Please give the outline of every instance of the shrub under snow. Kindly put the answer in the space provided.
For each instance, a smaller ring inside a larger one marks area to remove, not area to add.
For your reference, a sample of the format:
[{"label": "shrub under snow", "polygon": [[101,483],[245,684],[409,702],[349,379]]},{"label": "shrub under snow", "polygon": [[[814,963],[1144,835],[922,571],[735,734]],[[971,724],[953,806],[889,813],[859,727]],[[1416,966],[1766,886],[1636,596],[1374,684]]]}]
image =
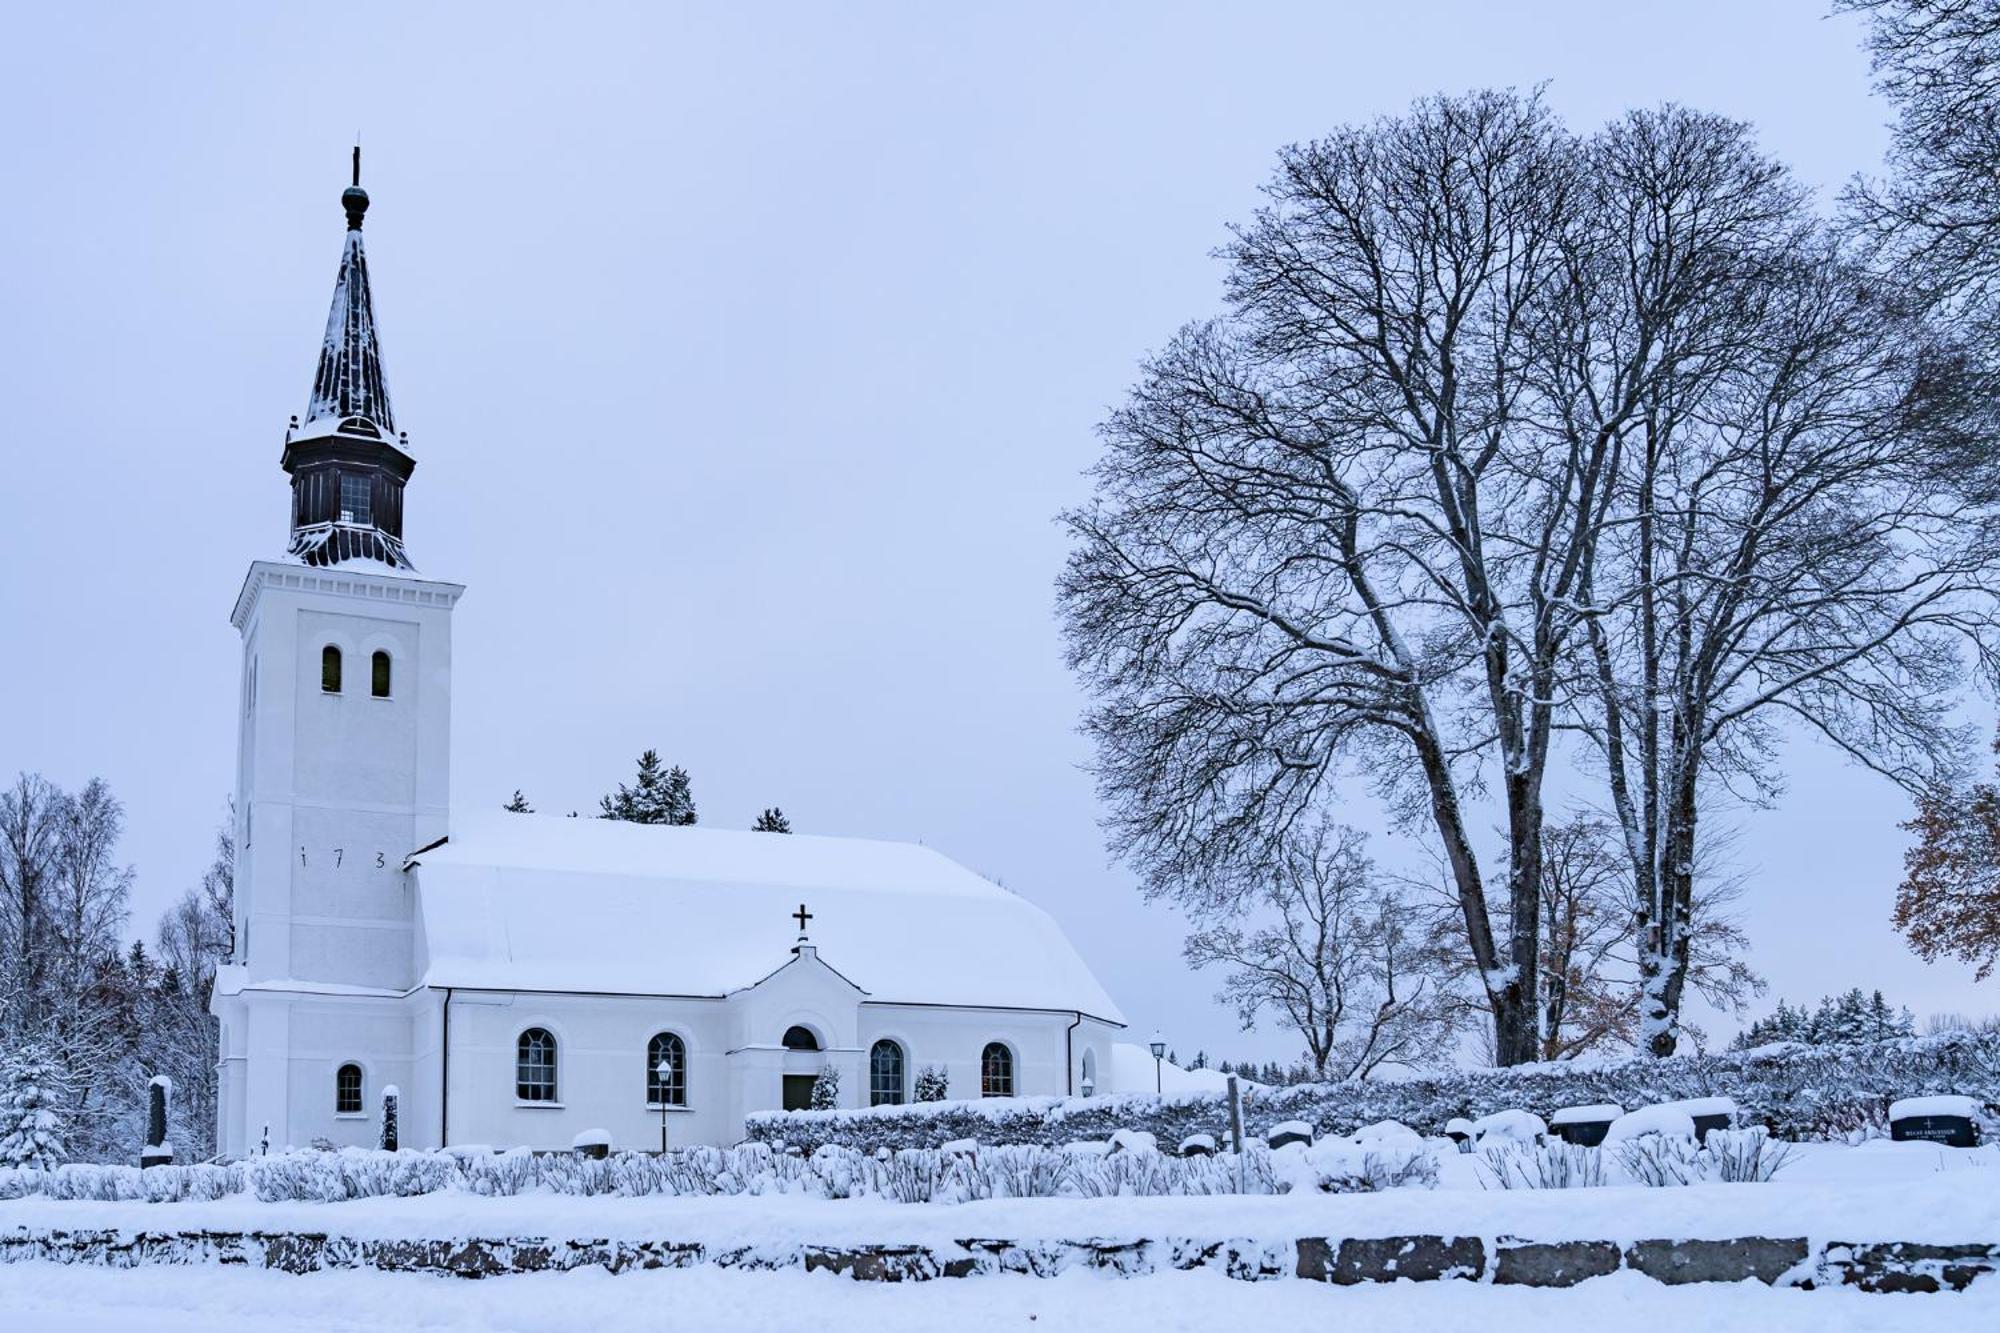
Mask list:
[{"label": "shrub under snow", "polygon": [[[1741,1124],[1765,1124],[1779,1140],[1824,1140],[1887,1132],[1889,1104],[1900,1098],[1942,1094],[1966,1094],[1983,1103],[2000,1103],[2000,1032],[1956,1032],[1930,1037],[1811,1047],[1788,1045],[1661,1059],[1638,1057],[1615,1063],[1556,1062],[1493,1070],[1440,1072],[1394,1083],[1366,1080],[1245,1090],[1245,1115],[1253,1126],[1300,1118],[1322,1135],[1347,1133],[1372,1122],[1396,1120],[1423,1134],[1442,1133],[1453,1119],[1471,1120],[1510,1110],[1552,1113],[1560,1108],[1609,1103],[1630,1107],[1721,1096],[1734,1099]],[[1088,1098],[983,1099],[825,1112],[769,1112],[750,1117],[747,1132],[754,1138],[812,1148],[831,1143],[866,1150],[937,1146],[958,1139],[1054,1146],[1077,1141],[1107,1140],[1119,1129],[1145,1130],[1167,1145],[1201,1133],[1226,1142],[1229,1109],[1222,1093],[1120,1094]]]},{"label": "shrub under snow", "polygon": [[580,1196],[791,1195],[830,1199],[877,1198],[913,1203],[958,1202],[993,1198],[1269,1194],[1292,1191],[1351,1192],[1436,1184],[1437,1166],[1429,1151],[1390,1143],[1326,1140],[1272,1151],[1257,1145],[1241,1155],[1178,1157],[1143,1148],[1113,1153],[964,1143],[951,1150],[924,1148],[868,1153],[826,1145],[805,1158],[755,1142],[733,1148],[691,1147],[661,1155],[626,1152],[599,1159],[572,1153],[466,1151],[392,1153],[354,1148],[272,1154],[232,1164],[153,1168],[71,1165],[52,1170],[0,1170],[0,1199],[35,1194],[61,1199],[179,1201],[246,1191],[261,1201],[329,1202],[454,1190],[486,1196],[514,1195],[536,1190]]}]

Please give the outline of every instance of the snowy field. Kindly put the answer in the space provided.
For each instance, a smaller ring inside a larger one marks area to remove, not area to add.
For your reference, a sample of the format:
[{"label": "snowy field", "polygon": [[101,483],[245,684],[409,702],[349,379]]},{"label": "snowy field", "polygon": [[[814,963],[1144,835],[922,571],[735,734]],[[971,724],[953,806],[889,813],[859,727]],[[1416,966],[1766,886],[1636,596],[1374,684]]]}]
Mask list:
[{"label": "snowy field", "polygon": [[1244,1328],[1359,1328],[1378,1333],[1614,1328],[1620,1333],[1805,1333],[1965,1331],[2000,1327],[2000,1284],[1949,1296],[1880,1296],[1841,1290],[1798,1292],[1756,1285],[1664,1287],[1635,1274],[1617,1274],[1557,1292],[1459,1282],[1340,1288],[1301,1282],[1242,1283],[1211,1273],[1169,1273],[1126,1280],[1081,1273],[1050,1279],[1003,1277],[897,1285],[855,1282],[828,1274],[692,1271],[520,1276],[469,1282],[367,1272],[324,1273],[301,1277],[238,1268],[116,1270],[31,1263],[0,1266],[0,1327],[39,1333],[295,1333],[361,1330],[623,1333],[627,1330],[818,1330],[822,1333],[983,1333],[987,1330],[1204,1331]]}]

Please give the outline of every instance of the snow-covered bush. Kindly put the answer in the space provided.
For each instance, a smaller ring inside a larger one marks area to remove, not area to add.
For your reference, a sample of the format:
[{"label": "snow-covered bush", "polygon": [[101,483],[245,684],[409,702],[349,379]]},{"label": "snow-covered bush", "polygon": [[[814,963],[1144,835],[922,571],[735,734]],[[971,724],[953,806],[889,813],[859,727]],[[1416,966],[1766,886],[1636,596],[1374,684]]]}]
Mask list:
[{"label": "snow-covered bush", "polygon": [[1611,1145],[1610,1150],[1625,1173],[1636,1183],[1656,1187],[1688,1185],[1706,1178],[1707,1166],[1693,1140],[1691,1129],[1688,1136],[1657,1132],[1646,1133]]},{"label": "snow-covered bush", "polygon": [[1349,1193],[1372,1192],[1390,1188],[1435,1188],[1438,1171],[1437,1160],[1426,1150],[1359,1144],[1349,1140],[1322,1140],[1310,1145],[1293,1143],[1269,1153],[1277,1193]]},{"label": "snow-covered bush", "polygon": [[[2000,1032],[1959,1032],[1921,1038],[1813,1047],[1783,1045],[1713,1054],[1595,1064],[1556,1062],[1493,1070],[1445,1071],[1396,1082],[1365,1080],[1247,1090],[1244,1111],[1255,1126],[1304,1119],[1321,1135],[1341,1135],[1372,1122],[1394,1119],[1425,1135],[1441,1133],[1454,1118],[1470,1120],[1513,1108],[1539,1113],[1600,1102],[1635,1107],[1712,1096],[1731,1096],[1740,1110],[1739,1125],[1764,1124],[1782,1140],[1844,1139],[1854,1134],[1887,1133],[1887,1107],[1897,1098],[1953,1092],[2000,1104]],[[1230,1114],[1221,1093],[1113,1094],[1082,1098],[1024,1098],[941,1101],[927,1099],[920,1072],[915,1105],[826,1112],[770,1112],[750,1116],[747,1131],[752,1138],[813,1148],[832,1142],[867,1151],[929,1146],[972,1136],[985,1143],[1060,1145],[1081,1140],[1106,1140],[1118,1129],[1148,1130],[1165,1146],[1202,1132],[1225,1142]]]},{"label": "snow-covered bush", "polygon": [[1557,1139],[1540,1143],[1505,1143],[1487,1147],[1481,1151],[1481,1162],[1491,1183],[1501,1189],[1564,1189],[1597,1187],[1606,1183],[1603,1149],[1570,1144]]},{"label": "snow-covered bush", "polygon": [[919,1103],[943,1102],[948,1096],[949,1085],[948,1074],[944,1068],[926,1064],[916,1074],[913,1091],[913,1101]]},{"label": "snow-covered bush", "polygon": [[829,1063],[820,1070],[812,1085],[810,1097],[810,1109],[817,1111],[830,1111],[839,1107],[839,1069]]},{"label": "snow-covered bush", "polygon": [[1701,1150],[1709,1178],[1726,1183],[1748,1183],[1768,1181],[1791,1160],[1792,1146],[1773,1141],[1762,1126],[1740,1129],[1717,1129],[1709,1132]]}]

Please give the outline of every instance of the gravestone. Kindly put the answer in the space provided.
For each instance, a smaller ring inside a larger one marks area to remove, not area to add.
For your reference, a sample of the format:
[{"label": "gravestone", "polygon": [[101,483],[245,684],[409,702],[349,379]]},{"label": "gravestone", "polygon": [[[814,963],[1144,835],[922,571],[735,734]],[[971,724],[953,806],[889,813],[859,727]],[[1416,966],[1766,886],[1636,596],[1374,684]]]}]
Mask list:
[{"label": "gravestone", "polygon": [[1310,1145],[1314,1140],[1313,1128],[1309,1123],[1301,1120],[1288,1120],[1272,1126],[1265,1133],[1266,1145],[1274,1150],[1296,1143]]},{"label": "gravestone", "polygon": [[1625,1113],[1620,1105],[1608,1103],[1560,1108],[1549,1117],[1548,1124],[1551,1131],[1567,1143],[1582,1146],[1601,1146],[1612,1122]]},{"label": "gravestone", "polygon": [[146,1138],[141,1157],[141,1169],[171,1164],[173,1160],[172,1149],[166,1138],[172,1082],[168,1076],[156,1075],[150,1081],[148,1091],[148,1118]]},{"label": "gravestone", "polygon": [[1947,1095],[1900,1099],[1890,1104],[1889,1115],[1892,1140],[1932,1142],[1945,1146],[1969,1148],[1978,1147],[1980,1140],[1979,1105],[1972,1097]]}]

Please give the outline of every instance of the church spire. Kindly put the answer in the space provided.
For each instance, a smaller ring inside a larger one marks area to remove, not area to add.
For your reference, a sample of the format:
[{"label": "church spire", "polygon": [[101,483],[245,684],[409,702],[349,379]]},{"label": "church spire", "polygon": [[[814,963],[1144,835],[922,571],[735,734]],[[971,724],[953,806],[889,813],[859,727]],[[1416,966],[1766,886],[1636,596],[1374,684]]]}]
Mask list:
[{"label": "church spire", "polygon": [[370,200],[360,185],[360,148],[354,147],[352,183],[341,196],[348,227],[314,384],[304,419],[307,426],[318,420],[358,417],[370,420],[391,436],[395,430],[383,367],[362,238],[362,225]]},{"label": "church spire", "polygon": [[303,423],[296,419],[287,434],[283,465],[293,481],[291,555],[311,565],[328,565],[351,559],[370,559],[398,568],[413,569],[402,543],[402,494],[415,463],[404,449],[408,440],[397,432],[386,386],[361,230],[370,199],[360,185],[360,149],[354,148],[352,184],[340,196],[348,225],[319,360]]}]

